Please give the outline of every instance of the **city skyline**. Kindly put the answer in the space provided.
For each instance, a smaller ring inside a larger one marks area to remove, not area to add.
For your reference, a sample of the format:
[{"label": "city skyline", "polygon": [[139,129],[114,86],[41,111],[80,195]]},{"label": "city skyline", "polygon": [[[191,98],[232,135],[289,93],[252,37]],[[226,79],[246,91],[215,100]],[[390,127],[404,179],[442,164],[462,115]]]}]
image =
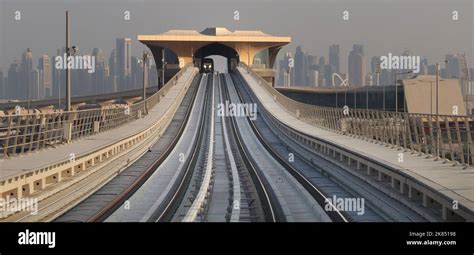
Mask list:
[{"label": "city skyline", "polygon": [[[98,94],[106,92],[114,92],[140,88],[143,83],[143,66],[141,61],[138,57],[130,55],[131,42],[130,38],[116,38],[116,48],[111,50],[108,59],[103,50],[99,48],[93,48],[90,54],[88,50],[81,56],[94,56],[94,67],[92,72],[86,69],[77,70],[72,68],[71,73],[72,92],[73,96]],[[61,58],[65,53],[65,48],[58,49],[54,55],[42,54],[36,55],[30,48],[26,48],[22,54],[20,59],[13,61],[9,66],[6,71],[0,69],[0,99],[28,99],[32,100],[58,97],[60,95],[64,96],[65,69],[57,69],[56,58]],[[148,76],[148,84],[154,86],[158,85],[158,73],[154,71],[155,67],[150,57],[147,61],[147,69],[152,70]]]},{"label": "city skyline", "polygon": [[[290,51],[285,52],[283,57],[277,61],[275,65],[277,70],[277,85],[282,86],[307,86],[326,87],[333,86],[332,79],[333,72],[338,74],[342,80],[348,79],[345,85],[356,86],[371,86],[375,85],[379,86],[393,85],[395,77],[394,73],[411,72],[397,75],[397,79],[408,79],[415,75],[436,75],[435,61],[419,56],[413,55],[410,50],[405,49],[400,55],[409,58],[414,58],[418,59],[418,70],[412,70],[408,68],[401,68],[392,70],[383,67],[381,58],[388,56],[368,56],[364,55],[365,45],[354,44],[351,53],[347,56],[348,62],[348,72],[339,72],[341,59],[339,45],[335,44],[330,44],[328,53],[316,56],[304,50],[303,45],[298,45],[294,52]],[[444,59],[438,62],[440,65],[440,76],[444,78],[455,79],[461,80],[462,76],[461,72],[462,64],[461,57],[464,53],[458,52],[444,54]],[[471,82],[473,79],[474,68],[468,65]],[[290,57],[294,60],[294,66],[288,69]],[[340,86],[342,81],[337,79],[336,86]],[[377,65],[380,70],[379,76],[377,80]],[[392,52],[387,55],[392,58]],[[400,56],[394,56],[395,59]],[[352,59],[352,68],[351,65],[351,57]],[[328,62],[326,56],[328,56]]]},{"label": "city skyline", "polygon": [[[304,67],[296,69],[292,84],[316,84],[326,86],[330,83],[332,74],[347,75],[351,84],[365,85],[374,83],[373,70],[372,58],[390,53],[409,53],[421,56],[422,61],[441,62],[450,54],[466,53],[468,67],[473,64],[472,32],[469,28],[473,20],[472,13],[465,11],[473,7],[472,2],[465,0],[458,0],[447,6],[441,1],[419,1],[412,3],[406,0],[393,1],[366,1],[356,4],[346,0],[331,1],[323,0],[314,2],[300,1],[255,2],[250,9],[246,1],[230,4],[230,1],[182,1],[177,4],[166,1],[118,1],[117,5],[109,6],[106,1],[101,2],[87,1],[53,2],[54,4],[43,5],[25,0],[1,0],[0,5],[1,14],[0,21],[0,68],[3,88],[10,69],[26,70],[29,75],[18,77],[18,81],[40,83],[46,88],[51,87],[52,91],[29,91],[35,95],[55,95],[61,80],[55,72],[53,54],[64,47],[64,10],[71,10],[71,29],[72,45],[77,45],[81,55],[94,55],[94,49],[104,49],[98,56],[102,66],[97,66],[99,74],[81,75],[74,71],[71,78],[87,84],[86,92],[94,89],[99,93],[106,90],[117,91],[126,89],[129,83],[136,84],[139,79],[127,80],[133,68],[137,73],[136,64],[145,46],[137,41],[136,35],[142,33],[156,34],[171,29],[191,28],[199,31],[212,25],[225,26],[231,30],[243,30],[259,28],[271,34],[292,36],[293,41],[281,50],[277,58],[276,66],[286,53],[300,45],[304,46],[304,50],[312,59],[301,58],[301,50],[295,53],[295,65]],[[51,86],[38,67],[36,58],[43,55],[50,56],[51,68]],[[363,45],[364,51],[357,65],[349,63],[353,45]],[[20,58],[28,48],[35,54],[31,66]],[[211,6],[216,11],[215,15],[195,16],[193,11],[199,13]],[[388,84],[391,78],[389,73],[383,70],[379,78]],[[177,8],[187,19],[170,19]],[[106,84],[99,85],[107,74],[114,79]],[[115,38],[129,38],[128,42],[120,42]],[[396,12],[403,8],[403,20]],[[23,88],[18,88],[17,94],[24,95]],[[304,73],[310,66],[318,66]],[[10,66],[16,60],[20,65]],[[359,68],[356,73],[350,66]],[[181,9],[182,5],[190,8]],[[39,30],[42,36],[36,35]],[[450,69],[449,73],[457,73]],[[110,48],[115,43],[115,49]],[[280,85],[282,79],[278,77]],[[454,10],[457,16],[455,21]]]},{"label": "city skyline", "polygon": [[[72,70],[73,95],[87,95],[128,90],[141,87],[142,81],[142,68],[140,63],[140,58],[129,54],[132,44],[131,38],[116,38],[115,48],[104,50],[100,48],[86,49],[84,55],[92,55],[97,59],[95,63],[95,72],[88,74],[83,70]],[[0,69],[0,75],[1,99],[27,99],[29,94],[30,99],[38,99],[57,97],[59,93],[64,94],[58,87],[64,83],[63,70],[55,70],[55,57],[63,54],[65,49],[58,49],[55,55],[41,54],[37,55],[27,48],[17,60],[11,63],[6,70]],[[296,46],[294,55],[295,65],[292,71],[294,77],[290,77],[292,86],[332,86],[332,73],[337,73],[344,79],[349,77],[349,85],[354,86],[377,85],[375,74],[376,65],[380,62],[380,56],[368,56],[364,54],[357,64],[356,68],[364,62],[364,70],[357,70],[361,75],[358,82],[351,80],[350,72],[336,72],[342,69],[340,64],[343,57],[340,53],[341,49],[339,44],[329,44],[327,54],[315,55],[308,53],[303,45]],[[277,85],[286,86],[282,65],[286,66],[288,56],[293,56],[290,50],[282,59],[278,59],[274,67],[279,73],[276,77]],[[149,86],[157,86],[159,74],[153,62],[153,58],[149,58],[148,68],[150,73],[148,81]],[[456,68],[450,62],[447,67],[441,67],[441,76],[446,78],[459,77],[460,68]],[[434,62],[422,57],[420,74],[435,74]],[[379,79],[380,85],[391,85],[393,78],[393,73],[389,70],[382,70]],[[455,59],[455,53],[445,53],[445,59]],[[358,51],[363,53],[365,45],[354,44]],[[25,87],[17,84],[30,83],[30,91]],[[403,55],[411,54],[410,50],[403,50]],[[410,75],[402,75],[398,78],[408,78]],[[80,89],[76,84],[84,84]],[[26,77],[24,73],[31,73]],[[474,69],[470,67],[471,73]],[[105,52],[110,52],[109,56]]]}]

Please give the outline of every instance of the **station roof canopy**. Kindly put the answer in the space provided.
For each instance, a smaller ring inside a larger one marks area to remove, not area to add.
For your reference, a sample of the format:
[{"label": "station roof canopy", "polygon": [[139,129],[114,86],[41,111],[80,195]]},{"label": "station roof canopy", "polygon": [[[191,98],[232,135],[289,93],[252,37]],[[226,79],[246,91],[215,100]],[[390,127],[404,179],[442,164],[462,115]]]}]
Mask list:
[{"label": "station roof canopy", "polygon": [[165,41],[184,42],[188,41],[201,42],[263,42],[274,43],[284,45],[291,42],[291,38],[289,37],[272,36],[260,31],[241,31],[239,30],[232,32],[225,28],[219,27],[212,28],[207,28],[201,32],[194,30],[170,30],[164,33],[157,35],[138,35],[138,40],[142,42],[151,41]]},{"label": "station roof canopy", "polygon": [[252,66],[256,58],[258,63],[264,64],[266,68],[272,68],[279,50],[285,45],[291,42],[291,37],[281,36],[273,36],[260,31],[229,31],[228,29],[220,27],[214,27],[212,28],[207,28],[200,32],[193,30],[170,30],[161,34],[155,35],[138,35],[138,40],[149,47],[156,59],[161,59],[161,49],[168,49],[174,53],[179,61],[180,66],[192,62],[194,58],[200,58],[212,55],[221,55],[229,59],[227,61],[240,61]]}]

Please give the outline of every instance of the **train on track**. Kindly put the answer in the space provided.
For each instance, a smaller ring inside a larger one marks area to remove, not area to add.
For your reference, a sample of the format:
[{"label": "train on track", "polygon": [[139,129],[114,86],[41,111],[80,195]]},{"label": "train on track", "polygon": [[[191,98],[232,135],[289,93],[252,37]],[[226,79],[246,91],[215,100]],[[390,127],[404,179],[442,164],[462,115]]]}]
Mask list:
[{"label": "train on track", "polygon": [[209,58],[205,58],[202,60],[201,67],[201,73],[213,73],[214,71],[214,63],[213,59]]}]

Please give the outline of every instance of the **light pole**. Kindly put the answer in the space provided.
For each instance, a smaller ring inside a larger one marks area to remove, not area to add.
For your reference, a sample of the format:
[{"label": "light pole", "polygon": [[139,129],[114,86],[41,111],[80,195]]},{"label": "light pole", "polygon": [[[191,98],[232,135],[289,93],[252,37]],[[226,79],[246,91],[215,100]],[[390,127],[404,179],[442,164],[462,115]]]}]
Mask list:
[{"label": "light pole", "polygon": [[433,95],[432,89],[433,85],[432,86],[433,82],[434,81],[428,81],[420,80],[416,80],[419,82],[426,83],[430,83],[430,118],[432,118],[433,112],[432,113],[433,105],[433,99],[432,101]]},{"label": "light pole", "polygon": [[69,11],[66,11],[66,60],[65,62],[67,63],[66,70],[66,87],[65,94],[66,100],[65,111],[71,111],[71,89],[70,70],[68,62],[69,61],[69,57],[74,55],[78,52],[78,48],[75,46],[70,47],[70,26],[69,15]]},{"label": "light pole", "polygon": [[439,93],[439,75],[440,67],[438,62],[436,62],[436,118],[438,118],[439,112],[439,107],[438,103],[439,97],[438,99]]},{"label": "light pole", "polygon": [[470,92],[470,90],[468,86],[470,86],[470,81],[463,76],[461,79],[462,85],[464,89],[465,97],[465,107],[466,115],[471,115],[469,110],[469,106],[468,102],[469,98],[468,96]]},{"label": "light pole", "polygon": [[357,110],[357,86],[354,90],[354,109]]},{"label": "light pole", "polygon": [[344,89],[344,106],[347,106],[347,91],[349,87],[348,85],[347,88]]},{"label": "light pole", "polygon": [[395,73],[395,110],[396,116],[398,113],[398,84],[397,75],[401,75],[413,73],[413,71],[409,70],[411,71],[409,71],[398,73],[395,72],[394,75]]},{"label": "light pole", "polygon": [[[440,69],[440,67],[439,62],[436,62],[436,115],[438,119],[439,111],[439,84],[440,78],[439,80],[440,73],[439,75]],[[445,60],[443,61],[446,65],[446,71],[447,69],[447,63],[451,62],[453,60]]]},{"label": "light pole", "polygon": [[[66,102],[65,111],[70,111],[71,109],[71,91],[70,76],[70,72],[69,65],[67,65],[66,70],[66,92],[65,90],[66,96]],[[71,55],[70,48],[70,35],[69,28],[70,30],[69,21],[69,11],[66,11],[66,58],[66,63],[68,62],[67,61]]]},{"label": "light pole", "polygon": [[249,68],[251,66],[250,61],[250,43],[248,43],[247,48],[247,52],[248,64]]},{"label": "light pole", "polygon": [[468,107],[468,89],[469,83],[464,82],[464,77],[461,78],[461,79],[456,76],[453,75],[449,78],[453,78],[461,81],[461,85],[460,83],[462,90],[463,95],[464,93],[464,103],[466,114],[466,115],[470,115]]},{"label": "light pole", "polygon": [[146,64],[148,57],[148,55],[145,50],[143,53],[143,60],[142,58],[143,66],[143,92],[142,99],[145,100],[146,98],[146,91],[148,79],[147,78],[147,64]]},{"label": "light pole", "polygon": [[27,63],[27,76],[26,74],[27,78],[27,106],[28,114],[30,114],[30,81],[31,69],[30,71],[31,67],[29,65],[29,60]]},{"label": "light pole", "polygon": [[[406,92],[404,88],[403,93],[403,110],[404,114],[407,110],[406,107],[407,109],[406,100]],[[414,79],[418,76],[415,75],[409,78],[410,79]]]},{"label": "light pole", "polygon": [[58,87],[58,111],[61,107],[61,91],[60,87],[61,89],[61,85],[59,82]]},{"label": "light pole", "polygon": [[380,63],[377,63],[376,72],[377,86],[380,86],[380,76],[381,70]]},{"label": "light pole", "polygon": [[[4,90],[5,85],[4,82],[5,84],[4,80],[0,81],[2,82],[2,99],[6,99],[5,92],[5,88]],[[2,78],[3,80],[3,77]]]},{"label": "light pole", "polygon": [[[439,62],[436,62],[436,122],[438,125],[439,117],[439,77],[439,73],[440,69]],[[439,131],[436,124],[437,141],[436,144],[436,160],[438,159],[439,155],[440,138]]]},{"label": "light pole", "polygon": [[368,98],[369,94],[369,87],[366,83],[366,109],[368,112],[368,108],[369,100]]},{"label": "light pole", "polygon": [[385,101],[385,97],[386,91],[385,93],[386,89],[386,85],[384,85],[383,88],[383,110],[385,113],[386,107]]},{"label": "light pole", "polygon": [[[377,86],[380,86],[380,65],[381,64],[377,63],[376,74]],[[385,97],[385,87],[383,90],[383,96]],[[384,97],[383,99],[383,105],[385,101],[385,99]],[[383,110],[385,110],[384,108]]]},{"label": "light pole", "polygon": [[287,70],[287,87],[290,87],[291,85],[291,66],[289,66]]},{"label": "light pole", "polygon": [[[470,85],[469,83],[469,79],[465,79],[464,75],[461,79],[461,82],[464,94],[465,107],[466,115],[470,115],[469,107],[468,102],[469,98],[468,97],[469,91],[468,86]],[[458,80],[460,79],[456,77]]]},{"label": "light pole", "polygon": [[165,50],[163,47],[162,52],[162,84],[161,88],[164,87],[165,83],[165,70],[166,66],[165,57]]},{"label": "light pole", "polygon": [[[397,75],[400,75],[412,73],[414,71],[408,71],[399,73],[395,72],[395,111],[394,127],[395,127],[397,134],[397,136],[398,138],[399,132],[400,130],[398,120],[398,84]],[[399,146],[399,139],[397,138],[396,142],[396,145]]]},{"label": "light pole", "polygon": [[[436,152],[436,161],[439,157],[440,139],[441,139],[440,130],[438,129],[439,119],[439,77],[440,67],[439,62],[436,62],[436,124],[437,122],[436,129],[437,133]],[[447,59],[443,61],[446,65],[446,71],[447,69],[447,63],[452,61]]]}]

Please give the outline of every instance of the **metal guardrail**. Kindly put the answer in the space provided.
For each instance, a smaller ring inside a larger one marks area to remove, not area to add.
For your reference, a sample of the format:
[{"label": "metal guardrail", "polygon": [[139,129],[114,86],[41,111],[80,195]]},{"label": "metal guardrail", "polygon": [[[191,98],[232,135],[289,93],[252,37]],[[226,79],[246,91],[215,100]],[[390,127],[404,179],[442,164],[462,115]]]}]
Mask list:
[{"label": "metal guardrail", "polygon": [[153,108],[185,72],[193,64],[189,64],[184,67],[157,92],[146,99],[129,106],[127,105],[114,105],[98,109],[82,110],[77,111],[63,112],[24,114],[20,111],[16,114],[0,116],[0,158],[4,158],[40,149],[46,147],[80,138],[115,128],[123,125],[141,117],[147,114],[149,109]]},{"label": "metal guardrail", "polygon": [[325,107],[306,104],[290,99],[279,92],[253,70],[243,63],[238,65],[245,69],[251,76],[257,80],[261,87],[268,91],[278,103],[294,116],[312,125],[333,131],[383,143],[389,146],[394,146],[448,160],[459,162],[465,166],[473,164],[474,158],[473,143],[472,139],[474,135],[474,120],[471,116],[455,115],[441,115],[414,113],[380,111],[376,110],[351,109],[347,107],[339,108]]}]

